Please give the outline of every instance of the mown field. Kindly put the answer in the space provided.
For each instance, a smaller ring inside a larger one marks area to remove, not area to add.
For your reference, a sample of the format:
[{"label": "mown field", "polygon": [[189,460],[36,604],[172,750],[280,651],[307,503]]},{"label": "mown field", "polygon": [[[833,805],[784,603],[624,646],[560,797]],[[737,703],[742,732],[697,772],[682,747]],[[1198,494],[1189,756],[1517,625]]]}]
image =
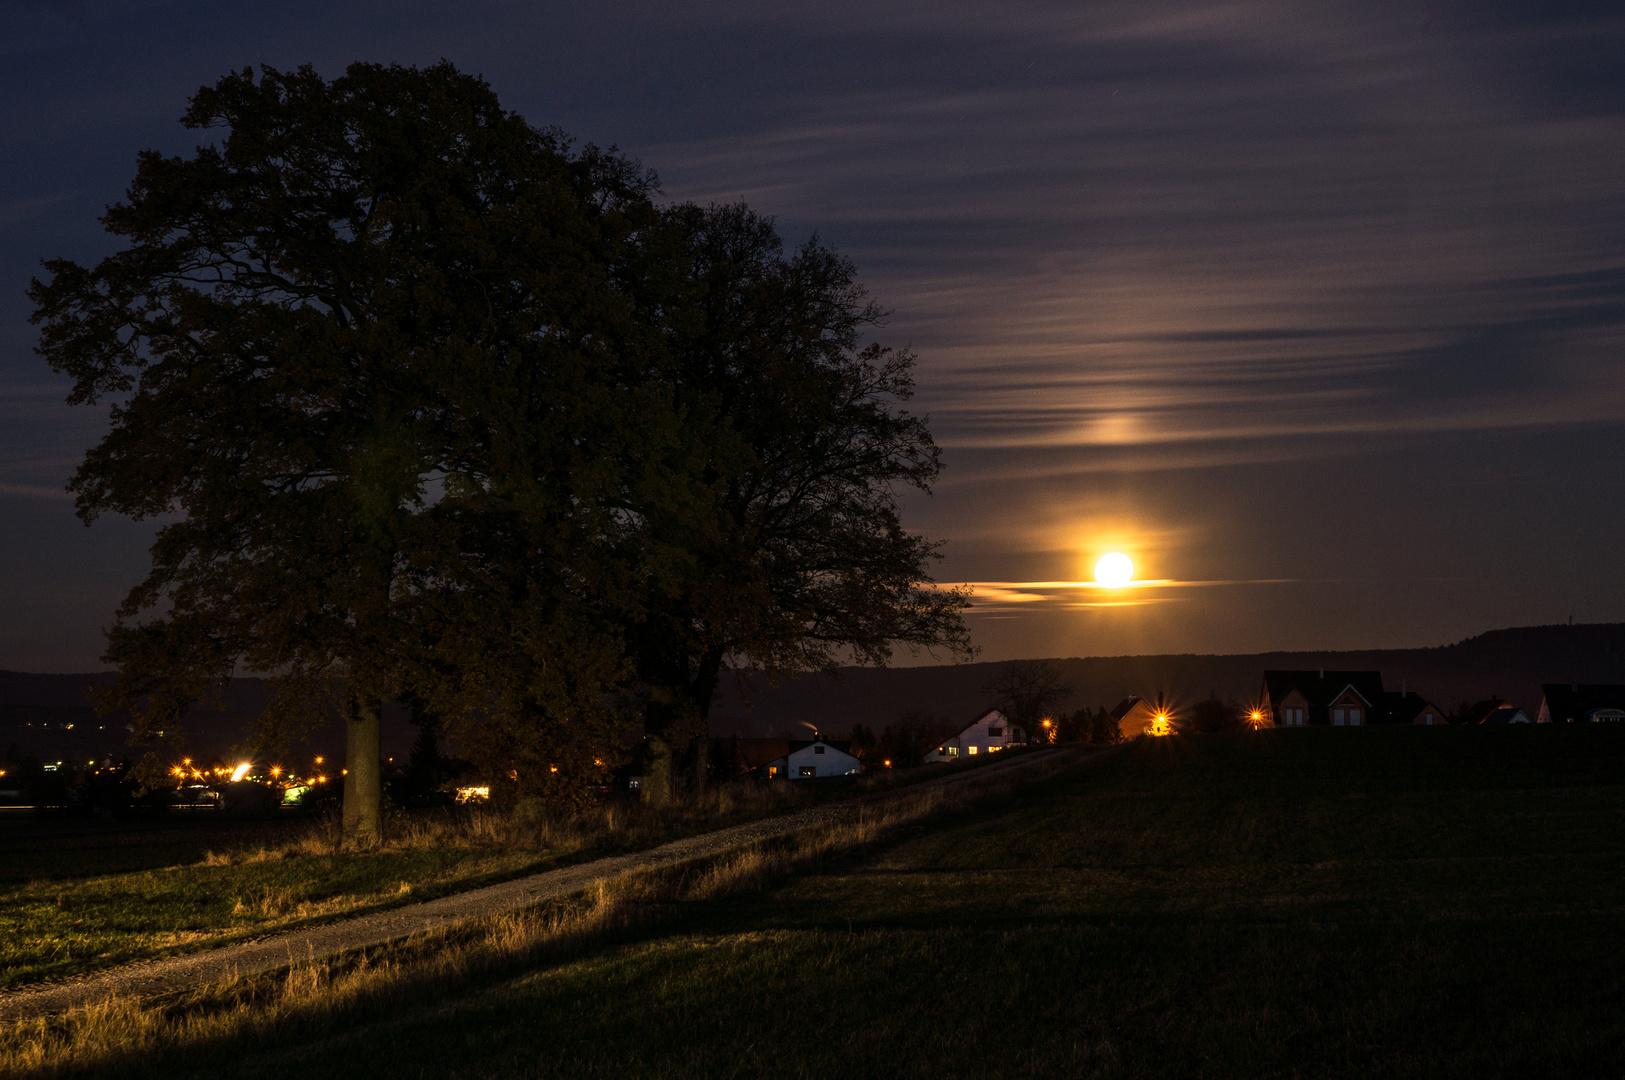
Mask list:
[{"label": "mown field", "polygon": [[1625,731],[1590,729],[1366,729],[1181,737],[1125,746],[972,812],[913,827],[861,855],[843,857],[750,894],[674,905],[667,918],[629,941],[437,1001],[230,1047],[233,1074],[374,1077],[646,1077],[1619,1076],[1625,1068]]}]

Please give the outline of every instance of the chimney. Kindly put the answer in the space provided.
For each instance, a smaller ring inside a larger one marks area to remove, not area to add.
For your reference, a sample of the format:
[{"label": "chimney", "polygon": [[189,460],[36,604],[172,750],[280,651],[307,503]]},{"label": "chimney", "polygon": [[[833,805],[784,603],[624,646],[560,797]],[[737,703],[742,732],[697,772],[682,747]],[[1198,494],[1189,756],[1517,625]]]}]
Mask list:
[{"label": "chimney", "polygon": [[1402,679],[1402,698],[1408,697],[1408,687],[1407,680]]},{"label": "chimney", "polygon": [[1319,669],[1319,678],[1323,680],[1325,676],[1325,670],[1323,667]]}]

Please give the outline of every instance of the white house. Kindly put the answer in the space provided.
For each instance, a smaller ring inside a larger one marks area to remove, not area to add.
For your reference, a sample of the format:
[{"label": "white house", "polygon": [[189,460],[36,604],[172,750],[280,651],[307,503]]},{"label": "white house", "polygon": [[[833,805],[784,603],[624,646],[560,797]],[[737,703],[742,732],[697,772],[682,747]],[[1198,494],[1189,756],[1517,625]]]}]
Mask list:
[{"label": "white house", "polygon": [[1001,711],[993,709],[983,714],[957,734],[947,739],[923,758],[924,763],[955,761],[977,755],[997,752],[1013,745],[1025,744],[1025,733],[1019,728],[1012,725]]},{"label": "white house", "polygon": [[858,774],[861,770],[861,762],[843,748],[850,743],[835,744],[821,739],[807,741],[789,739],[787,754],[762,765],[758,771],[768,779],[785,778],[799,780]]}]

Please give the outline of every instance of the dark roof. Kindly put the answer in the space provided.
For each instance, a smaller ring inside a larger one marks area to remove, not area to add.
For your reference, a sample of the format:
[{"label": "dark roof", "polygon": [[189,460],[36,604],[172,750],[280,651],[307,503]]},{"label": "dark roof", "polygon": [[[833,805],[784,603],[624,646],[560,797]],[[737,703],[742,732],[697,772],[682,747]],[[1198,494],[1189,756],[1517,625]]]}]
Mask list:
[{"label": "dark roof", "polygon": [[1473,704],[1456,717],[1457,723],[1468,724],[1476,724],[1483,723],[1486,717],[1500,709],[1510,707],[1513,703],[1503,698],[1485,699]]},{"label": "dark roof", "polygon": [[1112,719],[1120,722],[1143,700],[1139,697],[1131,696],[1126,698],[1115,707],[1110,714]]},{"label": "dark roof", "polygon": [[1427,709],[1432,709],[1441,721],[1448,715],[1445,710],[1414,692],[1399,692],[1389,691],[1384,694],[1383,703],[1389,723],[1411,723]]},{"label": "dark roof", "polygon": [[1311,725],[1330,724],[1329,708],[1332,702],[1350,687],[1367,703],[1370,723],[1383,723],[1388,717],[1380,673],[1375,671],[1343,671],[1322,669],[1318,670],[1265,670],[1264,675],[1264,694],[1270,702],[1272,712],[1278,712],[1283,700],[1295,690],[1302,695],[1308,705],[1306,720]]},{"label": "dark roof", "polygon": [[1310,706],[1327,706],[1346,689],[1351,687],[1369,704],[1375,706],[1383,702],[1384,694],[1380,673],[1375,671],[1338,671],[1325,669],[1317,671],[1266,670],[1264,674],[1265,691],[1274,707],[1294,690],[1302,694]]},{"label": "dark roof", "polygon": [[[949,738],[956,738],[970,728],[983,720],[990,714],[996,712],[1003,716],[1002,710],[995,706],[981,709],[973,719],[961,725]],[[1004,722],[1013,724],[1006,715]]]},{"label": "dark roof", "polygon": [[1592,713],[1600,709],[1625,709],[1625,684],[1595,684],[1562,683],[1558,684],[1541,684],[1545,706],[1552,722],[1587,722]]},{"label": "dark roof", "polygon": [[820,743],[837,750],[850,756],[851,740],[837,740],[815,739],[813,740],[788,740],[786,753],[778,756],[783,756],[814,745]]}]

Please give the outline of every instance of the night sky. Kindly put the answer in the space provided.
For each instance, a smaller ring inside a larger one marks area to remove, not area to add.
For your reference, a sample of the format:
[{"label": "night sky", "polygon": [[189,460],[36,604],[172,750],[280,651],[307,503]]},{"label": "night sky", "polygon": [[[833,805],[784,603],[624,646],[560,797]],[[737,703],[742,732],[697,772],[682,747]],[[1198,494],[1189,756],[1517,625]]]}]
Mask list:
[{"label": "night sky", "polygon": [[[68,385],[35,356],[24,286],[46,256],[92,261],[112,250],[95,217],[122,194],[143,147],[185,153],[198,138],[175,123],[189,95],[234,67],[311,63],[331,78],[352,61],[451,62],[487,77],[510,109],[642,159],[674,199],[749,201],[795,243],[814,232],[846,253],[893,315],[880,338],[919,353],[917,410],[928,413],[949,467],[933,498],[910,498],[906,524],[947,542],[938,580],[989,583],[971,621],[986,658],[1438,645],[1496,626],[1625,620],[1625,14],[1619,4],[1034,2],[820,3],[797,12],[762,3],[6,3],[0,9],[3,156],[0,160],[0,668],[43,671],[95,670],[112,609],[145,570],[149,527],[111,518],[84,529],[62,487],[105,417],[61,404]],[[1158,587],[1112,592],[1032,586],[1088,578],[1097,556],[1123,550]]]}]

